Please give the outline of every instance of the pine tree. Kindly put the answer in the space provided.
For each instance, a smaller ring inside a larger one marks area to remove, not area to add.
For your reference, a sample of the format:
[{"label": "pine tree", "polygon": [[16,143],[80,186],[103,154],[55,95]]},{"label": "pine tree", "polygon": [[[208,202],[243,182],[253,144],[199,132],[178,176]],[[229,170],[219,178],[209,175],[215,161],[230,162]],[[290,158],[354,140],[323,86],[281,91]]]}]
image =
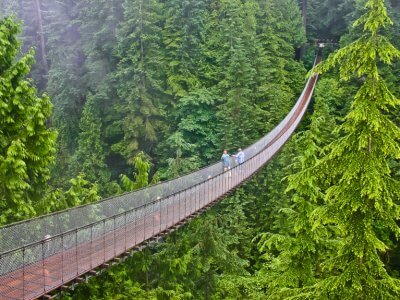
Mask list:
[{"label": "pine tree", "polygon": [[198,73],[199,65],[201,62],[201,46],[204,41],[204,24],[208,13],[207,8],[207,0],[174,0],[172,1],[166,1],[165,6],[166,18],[163,30],[163,42],[165,49],[166,67],[166,80],[168,85],[167,92],[175,97],[180,97],[184,96],[189,92],[202,86]]},{"label": "pine tree", "polygon": [[325,204],[314,213],[317,217],[315,227],[319,224],[334,224],[337,228],[337,251],[330,257],[326,258],[323,264],[323,279],[310,288],[306,288],[296,298],[367,299],[398,299],[400,295],[400,281],[388,275],[381,256],[389,250],[382,233],[387,232],[399,237],[400,231],[397,221],[400,217],[400,209],[397,202],[400,189],[399,181],[393,178],[388,164],[389,158],[400,158],[400,129],[390,119],[387,114],[388,110],[398,109],[399,101],[388,89],[378,69],[379,64],[389,64],[400,56],[400,52],[380,32],[391,23],[383,0],[368,0],[365,5],[364,13],[353,25],[362,27],[363,33],[357,40],[334,53],[317,71],[324,72],[339,65],[340,77],[345,82],[355,77],[360,79],[360,87],[355,97],[349,112],[339,130],[341,137],[332,144],[331,151],[323,161],[325,172],[320,176],[327,176],[331,186],[326,191]]},{"label": "pine tree", "polygon": [[78,145],[79,144],[76,154],[75,169],[80,173],[85,173],[86,179],[92,182],[97,182],[101,187],[106,188],[107,183],[110,181],[110,175],[105,160],[106,155],[102,141],[102,125],[99,116],[99,110],[96,104],[94,96],[89,96],[87,101],[84,107],[80,123],[80,127],[81,131],[79,135]]},{"label": "pine tree", "polygon": [[72,163],[72,157],[78,146],[78,140],[79,124],[86,99],[87,89],[85,58],[82,45],[82,39],[79,30],[79,23],[75,21],[77,18],[78,14],[76,1],[68,0],[63,2],[57,1],[53,1],[48,13],[49,24],[46,27],[49,58],[51,62],[49,72],[47,90],[51,98],[54,105],[54,112],[52,120],[54,126],[59,132],[56,166],[52,171],[52,184],[59,186],[67,186],[70,178],[76,175],[72,171],[70,167]]},{"label": "pine tree", "polygon": [[116,122],[123,132],[123,140],[113,145],[113,150],[124,155],[129,164],[140,150],[150,155],[159,137],[161,124],[161,116],[160,107],[163,98],[162,55],[160,50],[161,40],[161,5],[158,0],[145,1],[141,0],[124,1],[124,19],[119,30],[117,52],[120,59],[116,76],[120,101],[115,104],[115,109],[121,116],[121,120]]},{"label": "pine tree", "polygon": [[161,178],[171,178],[188,172],[215,161],[215,158],[219,156],[219,142],[217,133],[218,119],[215,114],[217,105],[221,102],[218,96],[209,90],[205,89],[200,89],[192,92],[185,96],[179,99],[171,117],[176,124],[176,130],[163,142],[159,144],[157,153],[161,162],[165,161],[169,164],[161,167],[160,173]]},{"label": "pine tree", "polygon": [[258,87],[256,93],[256,104],[263,110],[262,117],[263,121],[260,130],[260,135],[269,131],[279,123],[290,110],[295,100],[295,95],[300,93],[304,83],[304,76],[306,72],[303,66],[298,62],[294,60],[294,49],[298,47],[305,42],[305,36],[300,11],[297,4],[292,0],[279,1],[269,0],[258,1],[260,9],[257,14],[257,28],[259,43],[262,49],[251,59],[256,62],[255,67],[257,71],[256,79]]},{"label": "pine tree", "polygon": [[38,97],[35,87],[25,78],[29,73],[33,60],[34,54],[32,50],[17,60],[20,49],[20,44],[16,38],[20,31],[20,26],[10,18],[6,18],[0,21],[0,141],[0,205],[2,213],[0,223],[5,223],[31,217],[36,213],[34,207],[42,201],[47,190],[47,182],[50,176],[49,168],[54,160],[56,132],[47,128],[47,121],[50,116],[52,107],[48,96]]},{"label": "pine tree", "polygon": [[296,134],[294,147],[299,156],[295,158],[292,168],[293,173],[286,178],[288,183],[286,191],[290,196],[291,200],[290,206],[281,208],[280,214],[284,220],[283,225],[279,229],[279,233],[273,233],[263,234],[258,245],[267,262],[260,272],[267,286],[269,298],[274,299],[282,299],[291,294],[293,288],[297,288],[314,283],[320,258],[319,254],[325,249],[330,235],[329,229],[314,231],[312,219],[313,212],[317,205],[322,203],[324,195],[324,180],[318,177],[318,164],[323,154],[322,149],[329,144],[336,136],[332,131],[336,124],[329,105],[333,98],[339,98],[341,93],[330,88],[336,84],[329,79],[320,81],[316,93],[316,102],[314,106],[314,112],[311,118],[311,123],[307,131]]},{"label": "pine tree", "polygon": [[79,13],[76,20],[79,22],[79,32],[82,38],[82,48],[85,55],[85,65],[88,71],[87,76],[87,89],[95,95],[96,91],[100,89],[106,84],[106,80],[116,68],[117,60],[116,56],[113,54],[117,40],[116,32],[119,24],[123,18],[122,4],[123,0],[82,0],[77,3],[77,9]]},{"label": "pine tree", "polygon": [[226,50],[225,54],[221,61],[221,69],[223,77],[218,86],[220,93],[226,100],[219,106],[217,114],[220,120],[219,131],[222,148],[238,147],[249,144],[255,139],[256,133],[254,129],[258,125],[259,117],[259,112],[258,108],[255,104],[254,90],[256,71],[251,59],[251,49],[257,45],[256,32],[256,21],[255,16],[257,9],[257,5],[253,2],[244,3],[236,1],[223,1],[220,13],[226,16],[220,22],[220,28],[218,33],[220,40]]}]

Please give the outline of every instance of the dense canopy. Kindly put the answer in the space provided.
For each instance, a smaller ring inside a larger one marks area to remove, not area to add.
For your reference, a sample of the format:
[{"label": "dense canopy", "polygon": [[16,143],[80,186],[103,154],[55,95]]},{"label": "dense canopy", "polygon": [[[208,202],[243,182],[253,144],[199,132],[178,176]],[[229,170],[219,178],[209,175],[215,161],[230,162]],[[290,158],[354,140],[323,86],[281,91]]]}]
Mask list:
[{"label": "dense canopy", "polygon": [[325,43],[323,63],[311,72],[321,74],[312,105],[296,134],[268,166],[249,182],[210,210],[168,236],[162,242],[149,247],[64,295],[69,299],[400,299],[400,111],[400,2],[393,0],[113,0],[0,0],[0,225],[91,202],[185,174],[219,160],[225,148],[230,155],[255,141],[278,124],[291,108],[306,82],[307,71],[312,65],[317,41]]}]

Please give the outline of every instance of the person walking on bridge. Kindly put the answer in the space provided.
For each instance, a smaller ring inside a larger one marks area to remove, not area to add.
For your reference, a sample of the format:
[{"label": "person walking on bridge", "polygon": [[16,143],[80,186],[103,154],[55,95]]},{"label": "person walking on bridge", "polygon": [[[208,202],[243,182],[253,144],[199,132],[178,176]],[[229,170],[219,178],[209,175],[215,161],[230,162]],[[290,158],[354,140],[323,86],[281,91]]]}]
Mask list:
[{"label": "person walking on bridge", "polygon": [[245,155],[243,151],[242,152],[242,148],[240,148],[239,147],[238,152],[236,155],[232,155],[235,157],[236,163],[238,165],[242,164],[245,160]]},{"label": "person walking on bridge", "polygon": [[221,158],[223,169],[224,172],[228,171],[230,168],[230,156],[225,148],[221,157]]}]

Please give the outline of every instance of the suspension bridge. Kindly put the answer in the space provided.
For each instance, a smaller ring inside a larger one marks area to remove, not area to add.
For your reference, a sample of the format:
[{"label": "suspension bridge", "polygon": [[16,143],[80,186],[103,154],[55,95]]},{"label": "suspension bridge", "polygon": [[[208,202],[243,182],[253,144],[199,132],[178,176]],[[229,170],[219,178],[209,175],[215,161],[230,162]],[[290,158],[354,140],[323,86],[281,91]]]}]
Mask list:
[{"label": "suspension bridge", "polygon": [[[103,200],[92,204],[77,207],[36,218],[8,225],[0,228],[0,299],[11,300],[22,299],[51,298],[54,291],[66,289],[105,268],[122,260],[133,252],[142,249],[148,242],[153,241],[177,228],[206,209],[257,173],[280,149],[288,141],[305,114],[318,78],[314,76],[309,78],[299,98],[289,113],[272,131],[244,150],[246,159],[244,163],[224,172],[220,162],[181,177],[139,190]],[[321,61],[317,55],[314,65]]]}]

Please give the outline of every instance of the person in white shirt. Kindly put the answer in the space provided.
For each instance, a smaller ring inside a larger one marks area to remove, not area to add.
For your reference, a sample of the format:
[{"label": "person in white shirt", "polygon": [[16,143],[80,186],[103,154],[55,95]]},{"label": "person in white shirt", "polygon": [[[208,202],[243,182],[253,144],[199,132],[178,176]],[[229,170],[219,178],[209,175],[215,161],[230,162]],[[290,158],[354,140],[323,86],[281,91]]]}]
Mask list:
[{"label": "person in white shirt", "polygon": [[242,164],[245,160],[245,155],[241,148],[239,148],[238,151],[239,152],[235,155],[233,156],[236,158],[236,162],[238,165]]}]

